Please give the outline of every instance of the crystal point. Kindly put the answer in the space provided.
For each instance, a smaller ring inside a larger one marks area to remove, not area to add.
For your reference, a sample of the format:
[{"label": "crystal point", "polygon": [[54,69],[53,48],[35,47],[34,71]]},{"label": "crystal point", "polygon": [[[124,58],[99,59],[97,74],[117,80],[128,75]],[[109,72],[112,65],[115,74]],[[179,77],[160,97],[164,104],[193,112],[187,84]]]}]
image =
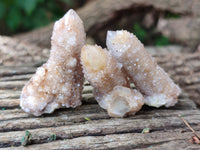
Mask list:
[{"label": "crystal point", "polygon": [[26,112],[39,116],[45,113],[52,113],[54,110],[64,106],[68,108],[69,107],[75,107],[81,104],[81,96],[83,81],[83,77],[82,68],[80,62],[80,51],[85,42],[85,34],[83,24],[81,20],[74,10],[69,10],[64,16],[64,17],[57,21],[54,26],[53,33],[51,39],[51,49],[50,56],[47,62],[38,68],[36,72],[30,80],[24,87],[20,99],[20,105],[22,109]]},{"label": "crystal point", "polygon": [[176,104],[178,100],[178,96],[180,93],[180,89],[172,80],[162,68],[158,66],[154,59],[151,56],[145,49],[142,43],[138,40],[136,36],[124,30],[112,32],[109,31],[107,35],[107,46],[112,55],[116,58],[118,62],[122,63],[126,72],[130,78],[131,81],[135,84],[137,89],[138,89],[144,94],[145,98],[145,102],[147,105],[157,107],[164,106],[168,107]]}]

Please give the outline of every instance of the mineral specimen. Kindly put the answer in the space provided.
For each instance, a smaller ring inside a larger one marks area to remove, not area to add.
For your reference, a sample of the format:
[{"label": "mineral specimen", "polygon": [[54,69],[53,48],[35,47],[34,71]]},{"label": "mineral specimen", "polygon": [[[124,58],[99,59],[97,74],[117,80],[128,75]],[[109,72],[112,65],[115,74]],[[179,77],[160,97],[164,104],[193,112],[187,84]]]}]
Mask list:
[{"label": "mineral specimen", "polygon": [[47,63],[37,69],[36,73],[24,87],[20,99],[20,105],[24,111],[38,116],[44,113],[51,113],[56,109],[62,107],[75,107],[81,104],[81,96],[83,81],[83,77],[82,68],[80,64],[80,51],[85,42],[85,34],[83,24],[81,20],[74,10],[69,10],[62,18],[55,23],[51,40],[51,48],[50,57],[47,62]]},{"label": "mineral specimen", "polygon": [[138,91],[134,89],[135,90],[126,87],[120,86],[115,86],[111,92],[107,93],[103,99],[104,101],[107,105],[107,110],[109,115],[113,117],[123,117],[127,115],[132,115],[139,111],[142,107],[144,104],[144,99],[141,93]]},{"label": "mineral specimen", "polygon": [[83,68],[83,70],[85,77],[90,83],[94,88],[94,95],[99,104],[102,108],[107,109],[109,115],[115,117],[122,117],[128,114],[132,114],[140,110],[140,109],[144,103],[143,97],[138,91],[129,89],[129,85],[130,85],[124,72],[121,64],[117,62],[107,50],[100,47],[98,46],[86,45],[82,48],[81,53],[81,61]]},{"label": "mineral specimen", "polygon": [[180,88],[174,83],[163,69],[157,65],[155,61],[150,55],[144,48],[143,44],[138,40],[136,36],[126,31],[120,30],[122,31],[108,31],[107,36],[107,46],[112,55],[116,58],[118,62],[122,63],[124,68],[130,79],[145,97],[145,104],[156,107],[165,106],[167,107],[175,105],[177,102],[178,95],[180,94]]}]

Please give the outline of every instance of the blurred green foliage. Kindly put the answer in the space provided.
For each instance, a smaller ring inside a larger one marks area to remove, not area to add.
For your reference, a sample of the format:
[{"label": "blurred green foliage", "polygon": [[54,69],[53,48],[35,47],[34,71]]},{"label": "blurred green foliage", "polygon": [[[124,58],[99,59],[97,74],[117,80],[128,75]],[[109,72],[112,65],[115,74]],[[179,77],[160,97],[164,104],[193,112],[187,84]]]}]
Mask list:
[{"label": "blurred green foliage", "polygon": [[133,27],[133,32],[135,35],[135,37],[136,35],[138,39],[143,42],[146,40],[147,36],[147,32],[139,23],[135,23]]},{"label": "blurred green foliage", "polygon": [[157,37],[156,37],[155,41],[155,45],[158,46],[166,46],[170,44],[169,39],[166,37],[162,35],[161,35]]},{"label": "blurred green foliage", "polygon": [[[75,7],[80,6],[86,1],[84,0],[0,0],[0,34],[8,35],[11,34],[15,34],[20,32],[24,32],[30,30],[43,26],[44,26],[62,17],[65,12],[70,8],[74,8]],[[137,22],[135,23],[134,23],[132,28],[134,33],[142,43],[147,44],[153,44],[157,46],[162,46],[169,45],[170,43],[168,39],[166,37],[154,32],[155,27],[147,29],[142,26],[141,23]],[[180,16],[176,14],[173,14],[169,12],[166,12],[165,17],[169,19],[173,18],[179,18]]]},{"label": "blurred green foliage", "polygon": [[177,19],[181,17],[180,15],[169,12],[168,11],[165,15],[165,18],[168,19]]},{"label": "blurred green foliage", "polygon": [[154,29],[153,28],[149,29],[145,29],[140,23],[134,23],[133,28],[133,32],[138,39],[143,43],[145,44],[148,43],[152,43],[156,46],[166,46],[170,44],[170,42],[168,38],[164,36],[159,34],[160,33],[154,33]]},{"label": "blurred green foliage", "polygon": [[[46,25],[51,22],[56,20],[62,16],[65,13],[63,9],[59,6],[57,1],[53,0],[1,0],[0,3],[0,22],[2,27],[2,23],[3,24],[7,31],[7,32],[14,33],[25,31]],[[64,3],[70,7],[73,6],[73,0],[61,0],[58,2]]]}]

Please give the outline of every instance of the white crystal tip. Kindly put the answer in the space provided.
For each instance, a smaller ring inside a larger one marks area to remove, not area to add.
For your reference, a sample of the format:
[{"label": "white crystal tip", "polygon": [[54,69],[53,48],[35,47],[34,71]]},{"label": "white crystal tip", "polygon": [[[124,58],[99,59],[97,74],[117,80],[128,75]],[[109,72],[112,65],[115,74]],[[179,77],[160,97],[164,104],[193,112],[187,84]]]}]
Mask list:
[{"label": "white crystal tip", "polygon": [[65,15],[65,16],[76,15],[78,14],[72,9],[69,9]]},{"label": "white crystal tip", "polygon": [[115,36],[116,32],[117,31],[109,31],[111,30],[107,31],[107,38],[109,38]]},{"label": "white crystal tip", "polygon": [[76,20],[80,20],[79,21],[81,20],[77,13],[72,9],[68,10],[66,14],[65,14],[63,18],[64,18],[65,22],[65,25],[70,25],[68,23],[72,21],[72,22]]}]

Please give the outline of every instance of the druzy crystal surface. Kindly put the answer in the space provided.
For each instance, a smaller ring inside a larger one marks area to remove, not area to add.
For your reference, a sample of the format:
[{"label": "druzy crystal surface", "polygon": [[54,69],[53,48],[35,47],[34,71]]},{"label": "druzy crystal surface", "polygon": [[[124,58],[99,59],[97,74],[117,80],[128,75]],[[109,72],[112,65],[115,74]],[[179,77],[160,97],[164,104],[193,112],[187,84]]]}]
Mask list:
[{"label": "druzy crystal surface", "polygon": [[81,61],[83,68],[83,70],[85,77],[90,83],[94,88],[94,94],[95,98],[98,102],[101,107],[107,110],[108,114],[113,117],[123,117],[130,114],[135,114],[135,112],[139,111],[144,103],[144,101],[143,97],[139,91],[130,89],[130,84],[124,71],[122,67],[122,64],[118,63],[112,55],[105,49],[103,49],[99,46],[86,45],[82,48],[81,55]]},{"label": "druzy crystal surface", "polygon": [[112,55],[116,58],[118,62],[122,63],[124,68],[130,79],[134,83],[136,87],[140,92],[144,94],[145,98],[145,104],[156,107],[164,106],[168,107],[176,104],[178,99],[178,95],[180,94],[180,89],[172,80],[164,70],[156,63],[154,59],[145,49],[142,43],[138,40],[136,36],[124,30],[118,31],[108,31],[107,36],[107,46]]},{"label": "druzy crystal surface", "polygon": [[83,77],[82,68],[80,64],[80,51],[85,42],[85,33],[82,21],[74,10],[69,10],[62,18],[55,23],[52,35],[51,42],[51,49],[50,56],[47,62],[37,69],[36,73],[24,87],[20,99],[20,105],[23,110],[28,113],[35,114],[33,115],[38,116],[44,113],[50,113],[57,109],[61,107],[75,107],[81,105],[81,96],[83,81]]}]

